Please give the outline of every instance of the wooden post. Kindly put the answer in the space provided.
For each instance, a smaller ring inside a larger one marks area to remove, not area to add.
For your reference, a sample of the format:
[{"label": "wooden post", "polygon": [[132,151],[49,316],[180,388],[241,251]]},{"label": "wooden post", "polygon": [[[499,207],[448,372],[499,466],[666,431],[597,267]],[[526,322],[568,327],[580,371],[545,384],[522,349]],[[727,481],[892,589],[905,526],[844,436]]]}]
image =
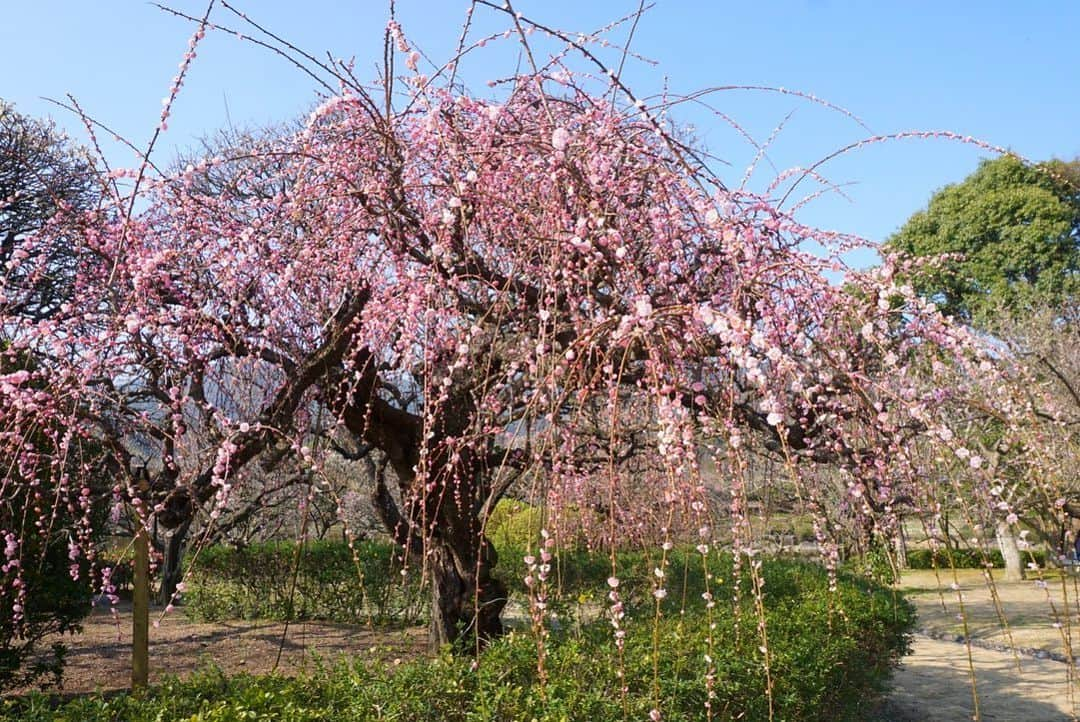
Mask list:
[{"label": "wooden post", "polygon": [[135,554],[133,601],[133,618],[132,675],[131,679],[132,691],[144,690],[148,683],[149,662],[148,645],[149,623],[149,540],[147,532],[141,523],[137,521],[137,531],[134,544]]}]

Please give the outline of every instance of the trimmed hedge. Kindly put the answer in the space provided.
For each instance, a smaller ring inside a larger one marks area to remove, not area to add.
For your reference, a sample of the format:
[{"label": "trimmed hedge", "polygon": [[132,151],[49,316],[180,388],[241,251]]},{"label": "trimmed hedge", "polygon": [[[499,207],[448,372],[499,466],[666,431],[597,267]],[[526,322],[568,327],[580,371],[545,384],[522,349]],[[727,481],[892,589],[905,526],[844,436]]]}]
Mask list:
[{"label": "trimmed hedge", "polygon": [[[428,602],[418,569],[411,568],[401,575],[400,551],[389,543],[372,541],[356,544],[358,567],[346,542],[327,540],[305,543],[300,559],[295,591],[290,594],[294,569],[297,565],[296,542],[287,541],[263,543],[241,548],[214,546],[202,549],[194,562],[183,599],[187,615],[199,620],[260,619],[287,621],[314,619],[348,623],[368,622],[410,624],[423,621]],[[607,579],[611,574],[611,558],[582,550],[562,550],[554,560],[551,581],[553,599],[563,616],[574,603],[581,605],[602,601],[607,593]],[[625,578],[621,591],[626,604],[635,604],[651,594],[651,574],[659,555],[635,551],[621,551],[616,559],[620,576]],[[512,597],[523,599],[529,594],[524,584],[524,547],[504,546],[498,550],[499,561],[494,572],[504,580]],[[695,551],[672,550],[668,555],[670,567],[694,597],[704,591],[700,555]]]},{"label": "trimmed hedge", "polygon": [[185,611],[194,618],[209,621],[239,618],[285,620],[317,619],[345,623],[418,623],[428,603],[419,588],[419,574],[407,567],[403,575],[398,550],[388,543],[359,542],[354,545],[356,554],[342,541],[323,540],[304,543],[298,562],[296,542],[291,541],[261,543],[242,548],[215,546],[201,550],[192,565],[188,592],[184,595]]},{"label": "trimmed hedge", "polygon": [[[918,570],[925,570],[935,568],[950,568],[950,558],[945,550],[939,550],[935,553],[928,549],[909,549],[907,553],[908,568]],[[958,548],[951,551],[952,566],[959,569],[980,568],[984,566],[983,556],[978,550],[967,548]],[[1021,561],[1025,564],[1033,560],[1041,566],[1045,566],[1047,561],[1047,553],[1042,550],[1021,551]],[[1004,568],[1004,562],[1000,549],[991,549],[985,553],[993,568]]]},{"label": "trimmed hedge", "polygon": [[[709,570],[718,602],[708,611],[702,598],[673,592],[659,604],[642,605],[625,620],[625,651],[621,656],[614,643],[610,623],[604,621],[550,632],[544,644],[544,683],[538,673],[537,643],[530,633],[514,632],[486,649],[475,668],[471,659],[445,655],[391,666],[374,659],[362,659],[295,680],[278,677],[225,676],[210,671],[186,682],[170,681],[140,697],[84,698],[52,711],[42,696],[0,706],[0,718],[30,722],[53,720],[81,722],[177,720],[225,722],[235,720],[374,720],[472,722],[512,720],[612,722],[627,719],[647,719],[653,707],[662,711],[664,721],[705,719],[707,656],[715,668],[712,707],[715,720],[761,720],[770,717],[757,615],[743,574],[743,599],[736,606],[730,558],[714,558]],[[840,576],[838,591],[831,592],[825,570],[812,564],[776,560],[763,563],[769,660],[775,720],[858,720],[872,708],[896,660],[908,650],[914,608],[890,591],[849,576]],[[676,567],[669,567],[674,591]]]},{"label": "trimmed hedge", "polygon": [[[346,623],[414,624],[423,621],[427,611],[427,597],[418,570],[410,567],[402,576],[399,551],[387,543],[369,541],[356,544],[356,561],[345,542],[325,540],[305,543],[301,556],[295,591],[291,591],[297,544],[291,541],[265,543],[237,549],[217,545],[201,550],[184,597],[187,613],[198,620],[217,621],[233,618],[287,620],[316,619]],[[596,610],[607,594],[606,580],[612,570],[612,558],[579,549],[561,550],[554,561],[550,577],[552,610],[561,618],[581,617],[586,609]],[[515,543],[520,535],[515,523],[532,510],[524,505],[503,515],[510,529],[500,526],[499,562],[496,571],[516,599],[527,597],[522,560],[527,551]],[[627,606],[651,603],[651,573],[659,561],[659,549],[652,552],[619,551],[615,565],[623,582],[620,591]],[[670,574],[685,597],[697,597],[705,590],[700,555],[693,550],[675,549],[667,553]],[[854,575],[870,575],[882,584],[891,582],[891,566],[882,554],[874,554],[846,566]],[[976,550],[954,549],[951,556],[957,568],[982,568],[982,558]],[[933,554],[927,549],[908,550],[909,569],[932,569]],[[995,568],[1004,566],[999,549],[987,553]],[[937,568],[950,567],[944,551],[937,552]],[[1045,551],[1030,552],[1041,566],[1046,563]],[[1027,550],[1022,558],[1030,562]]]},{"label": "trimmed hedge", "polygon": [[[424,620],[428,599],[418,570],[411,568],[402,576],[398,549],[385,542],[366,542],[356,545],[358,566],[345,542],[330,540],[305,543],[300,559],[295,591],[290,594],[297,557],[296,542],[287,541],[258,544],[238,549],[218,545],[203,549],[194,563],[184,599],[186,613],[197,620],[260,619],[291,621],[314,619],[348,623],[414,624]],[[612,558],[582,549],[561,550],[553,561],[548,591],[553,611],[561,618],[574,617],[587,608],[597,611],[608,593],[607,579],[612,573]],[[659,549],[650,553],[641,551],[619,551],[615,565],[622,582],[619,590],[626,607],[651,603],[653,571],[660,561]],[[699,552],[675,548],[666,554],[669,573],[681,595],[697,599],[705,589],[705,572]],[[523,559],[528,552],[522,547],[512,546],[500,548],[495,572],[506,584],[511,597],[522,601],[528,596]],[[711,570],[718,577],[731,578],[730,560]]]}]

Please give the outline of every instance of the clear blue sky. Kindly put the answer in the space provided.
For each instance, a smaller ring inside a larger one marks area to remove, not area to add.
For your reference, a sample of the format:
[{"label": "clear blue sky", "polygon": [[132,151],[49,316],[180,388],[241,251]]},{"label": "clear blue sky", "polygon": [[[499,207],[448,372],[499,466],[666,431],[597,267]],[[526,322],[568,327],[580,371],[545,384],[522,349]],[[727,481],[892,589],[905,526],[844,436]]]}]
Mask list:
[{"label": "clear blue sky", "polygon": [[[643,95],[666,86],[680,93],[717,85],[777,85],[811,93],[855,112],[875,133],[944,129],[980,138],[1033,159],[1080,156],[1080,55],[1075,51],[1080,3],[1073,0],[964,2],[797,0],[758,3],[713,1],[659,0],[639,26],[632,48],[659,63],[630,62],[625,76]],[[75,137],[83,137],[77,120],[41,99],[74,95],[90,114],[142,146],[148,139],[192,28],[186,23],[138,0],[6,0],[0,27],[0,96],[30,115],[51,115]],[[211,33],[202,46],[156,156],[159,162],[229,121],[240,126],[284,121],[308,110],[315,99],[313,82],[280,59],[236,38]],[[884,240],[940,186],[964,178],[987,152],[950,142],[905,141],[864,149],[824,167],[831,182],[848,183],[851,200],[825,199],[806,209],[803,221]],[[373,78],[379,61],[387,5],[380,0],[234,0],[256,20],[316,56],[355,57],[358,77]],[[806,165],[867,133],[849,119],[792,97],[739,91],[713,95],[711,102],[761,141],[792,111],[770,154],[777,169]],[[466,0],[397,0],[400,21],[408,34],[433,58],[446,58],[457,38]],[[567,30],[591,30],[637,7],[633,0],[516,0],[518,11]],[[698,139],[733,164],[722,172],[736,184],[754,151],[722,121],[700,109],[684,107],[674,116],[695,126]],[[516,57],[496,48],[467,65],[464,74],[479,94],[488,92],[482,81],[511,73]],[[206,9],[204,0],[174,0],[172,6],[195,15]],[[488,11],[481,15],[480,29],[505,28],[507,20]],[[106,151],[112,163],[132,164],[131,155],[110,147]],[[240,24],[220,5],[212,17],[225,25]],[[760,179],[768,182],[774,170],[763,164]],[[627,25],[611,37],[624,39]]]}]

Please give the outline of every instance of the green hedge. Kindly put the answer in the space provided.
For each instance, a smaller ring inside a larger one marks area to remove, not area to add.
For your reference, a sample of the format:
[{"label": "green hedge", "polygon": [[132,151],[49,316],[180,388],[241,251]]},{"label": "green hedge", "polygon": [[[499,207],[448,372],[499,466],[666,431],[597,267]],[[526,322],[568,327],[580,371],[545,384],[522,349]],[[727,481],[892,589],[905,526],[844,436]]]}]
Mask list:
[{"label": "green hedge", "polygon": [[[225,722],[235,720],[374,720],[472,722],[512,720],[612,722],[627,719],[648,719],[649,710],[658,706],[665,721],[705,719],[707,653],[715,664],[714,720],[764,720],[769,714],[758,621],[744,574],[742,602],[735,606],[731,576],[715,578],[717,605],[707,613],[701,598],[672,593],[657,608],[643,604],[627,620],[626,652],[620,656],[607,621],[551,632],[545,644],[544,685],[537,672],[537,643],[528,632],[514,632],[489,647],[474,668],[472,660],[447,656],[413,660],[393,667],[371,657],[298,679],[242,676],[228,678],[211,671],[186,682],[172,681],[150,690],[144,697],[85,698],[51,711],[44,697],[6,703],[7,720],[84,722],[174,720]],[[789,561],[766,561],[763,567],[770,667],[776,720],[838,720],[862,718],[873,705],[898,657],[907,651],[914,615],[912,607],[888,590],[842,575],[837,592],[830,592],[827,574],[815,565]],[[719,558],[708,571],[716,575],[732,574],[730,559]],[[710,624],[716,625],[710,645]]]},{"label": "green hedge", "polygon": [[[909,549],[907,553],[908,568],[918,570],[937,568],[982,568],[984,564],[983,554],[977,550],[968,548],[961,548],[951,550],[951,565],[949,556],[944,549],[933,552],[928,549]],[[1047,559],[1046,551],[1041,550],[1031,550],[1021,552],[1022,561],[1025,565],[1033,560],[1041,566],[1045,566]],[[1004,568],[1004,562],[1000,549],[991,549],[986,552],[986,557],[994,568]]]},{"label": "green hedge", "polygon": [[507,498],[503,498],[497,502],[486,524],[486,535],[498,549],[526,546],[530,542],[539,538],[539,532],[543,525],[543,510],[526,502]]},{"label": "green hedge", "polygon": [[197,619],[212,621],[237,618],[286,620],[319,619],[345,623],[388,622],[411,624],[420,620],[427,603],[419,588],[419,574],[408,568],[403,576],[398,550],[386,543],[364,542],[355,544],[355,553],[342,541],[314,541],[303,544],[298,565],[296,542],[289,541],[262,543],[238,549],[222,546],[208,547],[200,551],[193,563],[184,600],[188,614]]},{"label": "green hedge", "polygon": [[[557,611],[571,615],[575,609],[594,608],[605,600],[608,592],[607,579],[614,572],[620,579],[619,593],[624,604],[632,609],[643,605],[650,608],[653,604],[654,570],[665,559],[671,595],[680,599],[697,600],[706,589],[706,574],[711,574],[713,578],[730,580],[734,571],[730,555],[710,555],[709,568],[704,568],[702,555],[693,549],[675,548],[663,554],[657,549],[648,551],[626,550],[618,552],[613,563],[610,555],[593,553],[583,549],[562,550],[554,557],[549,578],[549,594]],[[511,597],[522,599],[529,595],[524,583],[525,574],[522,559],[528,552],[518,548],[499,549],[500,562],[496,571],[506,583]],[[768,567],[770,575],[789,567],[772,565]],[[780,579],[773,579],[778,588],[769,592],[779,591]],[[791,585],[783,581],[786,589]]]},{"label": "green hedge", "polygon": [[[398,550],[388,543],[366,542],[356,545],[358,565],[347,545],[340,541],[308,542],[302,550],[295,592],[290,593],[296,558],[296,542],[286,541],[253,545],[240,549],[218,546],[202,549],[189,578],[189,590],[184,596],[187,614],[199,620],[216,621],[234,618],[288,620],[317,619],[349,623],[366,622],[413,624],[422,621],[427,610],[427,591],[421,588],[421,575],[412,567],[402,576]],[[549,603],[561,620],[597,616],[608,593],[607,579],[613,572],[612,556],[595,554],[583,549],[560,550],[553,560],[549,581]],[[696,600],[706,589],[706,572],[721,580],[732,578],[731,557],[711,555],[711,569],[703,569],[701,555],[693,549],[677,548],[664,553],[673,596]],[[661,562],[660,549],[647,551],[625,550],[617,553],[613,569],[621,579],[620,594],[628,609],[652,605],[653,571]],[[520,546],[500,546],[496,574],[503,579],[512,598],[523,601],[528,596],[523,559],[530,552]],[[771,595],[789,592],[804,582],[791,578],[792,569],[818,570],[817,565],[768,565],[767,589]]]},{"label": "green hedge", "polygon": [[[295,591],[290,595],[293,571],[297,562],[295,541],[255,544],[239,549],[217,545],[203,549],[192,564],[184,601],[188,615],[207,622],[229,619],[265,619],[284,620],[319,619],[346,623],[369,622],[409,624],[421,621],[426,611],[426,590],[420,588],[421,576],[414,567],[401,576],[400,551],[388,543],[366,542],[356,545],[358,566],[345,542],[320,540],[303,545]],[[582,550],[563,550],[556,556],[550,578],[551,596],[564,616],[576,605],[594,605],[605,598],[612,567],[611,557]],[[624,601],[630,606],[651,599],[651,572],[659,562],[659,552],[620,551],[616,561]],[[679,589],[696,598],[704,589],[704,575],[697,551],[674,549],[667,554],[670,572],[677,577]],[[522,546],[501,546],[495,573],[505,582],[511,595],[519,600],[526,597],[524,558],[528,552]]]}]

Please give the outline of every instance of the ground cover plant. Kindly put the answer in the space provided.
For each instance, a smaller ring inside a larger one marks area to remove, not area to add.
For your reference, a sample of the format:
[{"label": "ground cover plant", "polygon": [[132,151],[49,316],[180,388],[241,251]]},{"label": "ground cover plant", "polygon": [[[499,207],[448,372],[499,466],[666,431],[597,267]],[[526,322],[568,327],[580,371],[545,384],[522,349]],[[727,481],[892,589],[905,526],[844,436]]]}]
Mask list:
[{"label": "ground cover plant", "polygon": [[[765,612],[770,634],[768,667],[762,664],[749,574],[736,575],[730,557],[715,557],[709,570],[717,583],[742,587],[743,602],[728,598],[713,605],[695,593],[656,605],[648,594],[628,609],[624,621],[629,632],[618,649],[605,619],[544,634],[544,655],[538,666],[535,631],[521,627],[488,648],[475,662],[446,654],[389,665],[382,661],[327,662],[325,670],[300,678],[227,676],[209,671],[185,682],[171,681],[141,697],[83,698],[53,710],[44,696],[7,704],[6,713],[11,719],[104,720],[184,719],[199,720],[266,719],[317,720],[440,720],[581,719],[614,720],[647,718],[651,710],[663,709],[664,719],[769,719],[769,702],[760,690],[768,684],[775,688],[775,719],[822,720],[858,719],[874,707],[896,660],[906,651],[914,618],[911,606],[886,589],[844,574],[837,590],[831,590],[829,576],[820,565],[789,561],[767,561],[760,575],[771,591]],[[708,624],[721,624],[735,635],[708,643]],[[704,570],[698,567],[688,575],[695,590],[704,587]],[[653,574],[643,564],[640,583]]]}]

